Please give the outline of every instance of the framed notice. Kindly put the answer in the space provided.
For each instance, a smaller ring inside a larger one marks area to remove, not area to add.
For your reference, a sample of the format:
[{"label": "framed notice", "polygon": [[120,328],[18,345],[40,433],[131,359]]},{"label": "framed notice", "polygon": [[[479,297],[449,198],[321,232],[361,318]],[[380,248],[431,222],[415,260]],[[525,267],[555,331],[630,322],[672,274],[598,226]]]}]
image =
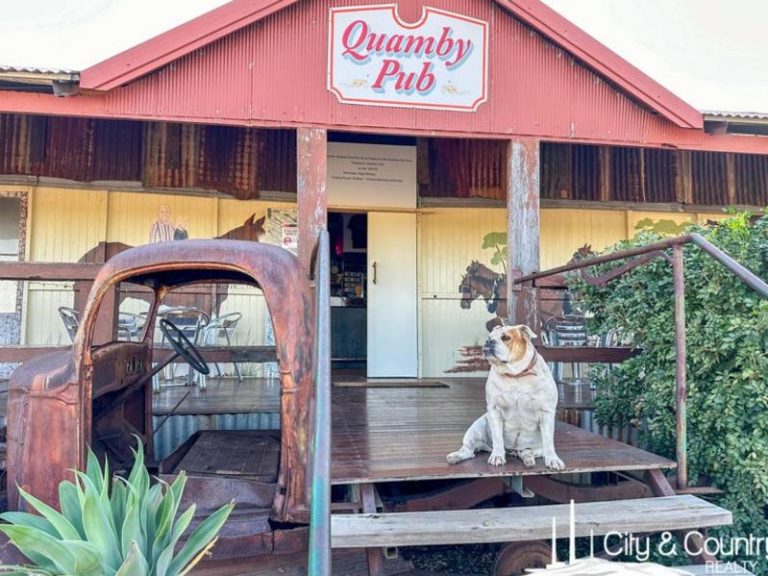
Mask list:
[{"label": "framed notice", "polygon": [[416,208],[417,196],[416,147],[411,146],[328,142],[328,171],[327,182],[329,207],[340,208],[401,208],[411,209]]}]

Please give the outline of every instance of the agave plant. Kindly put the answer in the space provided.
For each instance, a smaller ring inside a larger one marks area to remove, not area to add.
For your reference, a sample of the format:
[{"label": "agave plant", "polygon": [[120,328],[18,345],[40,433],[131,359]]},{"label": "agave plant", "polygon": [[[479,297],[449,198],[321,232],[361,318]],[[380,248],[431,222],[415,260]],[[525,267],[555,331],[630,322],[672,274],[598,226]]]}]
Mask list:
[{"label": "agave plant", "polygon": [[[182,471],[171,485],[160,481],[152,484],[144,463],[143,453],[140,448],[135,454],[135,461],[128,479],[116,476],[110,481],[108,463],[102,469],[95,455],[89,450],[86,472],[76,471],[76,482],[64,481],[59,485],[59,500],[60,512],[20,489],[22,497],[40,515],[23,512],[5,512],[0,518],[9,523],[0,527],[13,543],[35,566],[14,568],[18,574],[101,576],[114,574],[118,576],[179,576],[187,573],[214,545],[219,531],[234,507],[234,503],[223,506],[202,522],[189,536],[183,546],[177,546],[192,520],[196,509],[194,504],[176,518],[187,478]],[[15,572],[9,566],[0,573]]]}]

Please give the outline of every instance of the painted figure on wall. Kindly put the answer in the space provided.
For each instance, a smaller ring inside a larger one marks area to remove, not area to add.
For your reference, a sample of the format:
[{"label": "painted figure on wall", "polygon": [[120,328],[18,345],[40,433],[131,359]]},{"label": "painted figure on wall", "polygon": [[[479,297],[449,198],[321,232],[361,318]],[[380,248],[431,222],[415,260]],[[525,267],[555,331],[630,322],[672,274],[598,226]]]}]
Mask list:
[{"label": "painted figure on wall", "polygon": [[188,238],[188,230],[187,232],[188,224],[188,219],[183,216],[178,218],[175,224],[175,228],[173,236],[173,240],[184,240]]},{"label": "painted figure on wall", "polygon": [[153,243],[164,242],[174,240],[174,235],[176,231],[176,227],[173,222],[172,217],[172,208],[167,204],[160,204],[158,211],[158,217],[156,221],[152,223],[149,233],[149,243]]}]

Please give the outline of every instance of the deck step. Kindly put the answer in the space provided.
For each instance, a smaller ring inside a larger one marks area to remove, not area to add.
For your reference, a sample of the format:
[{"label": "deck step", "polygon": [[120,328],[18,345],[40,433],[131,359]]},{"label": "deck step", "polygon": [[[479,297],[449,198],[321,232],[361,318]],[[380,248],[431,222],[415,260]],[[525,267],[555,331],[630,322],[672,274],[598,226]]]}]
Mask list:
[{"label": "deck step", "polygon": [[[350,548],[482,543],[524,541],[551,538],[552,518],[556,519],[558,537],[568,537],[570,505],[558,505],[487,509],[370,514],[332,514],[332,548]],[[729,511],[690,495],[624,500],[620,502],[593,502],[577,504],[575,508],[575,524],[576,536],[602,535],[613,531],[638,533],[718,526],[732,524],[732,517]]]}]

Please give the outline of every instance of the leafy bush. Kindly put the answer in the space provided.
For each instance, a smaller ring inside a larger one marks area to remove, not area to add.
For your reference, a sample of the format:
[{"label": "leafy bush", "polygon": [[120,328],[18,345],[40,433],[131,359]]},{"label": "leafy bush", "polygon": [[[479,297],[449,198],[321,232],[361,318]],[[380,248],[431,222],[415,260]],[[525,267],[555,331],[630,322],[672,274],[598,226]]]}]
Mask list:
[{"label": "leafy bush", "polygon": [[195,505],[190,506],[181,516],[177,516],[187,477],[182,472],[171,485],[161,482],[150,485],[150,477],[144,465],[142,449],[136,452],[135,462],[128,479],[115,476],[110,485],[109,465],[102,469],[94,454],[89,450],[87,472],[76,472],[76,482],[63,481],[59,486],[59,502],[61,513],[20,489],[23,498],[39,515],[22,512],[5,512],[0,517],[11,524],[0,526],[13,544],[36,566],[20,569],[19,573],[30,574],[93,576],[112,574],[119,576],[173,576],[186,574],[215,543],[217,535],[233,508],[234,504],[223,506],[200,524],[176,554],[175,549],[194,516]]},{"label": "leafy bush", "polygon": [[[734,526],[717,529],[721,536],[768,536],[768,523],[765,512],[768,501],[768,303],[698,248],[690,245],[684,248],[686,296],[688,395],[688,452],[690,481],[705,480],[724,491],[718,503],[734,513]],[[649,450],[674,458],[675,450],[675,347],[673,279],[668,261],[659,258],[600,288],[592,287],[574,277],[569,280],[584,308],[594,314],[589,328],[597,333],[617,328],[644,351],[635,357],[611,369],[597,368],[592,375],[598,387],[597,417],[603,424],[638,427]],[[738,214],[717,225],[691,227],[764,279],[768,277],[768,217],[752,221],[748,214]],[[608,252],[660,240],[660,235],[644,230],[632,241],[618,244]],[[763,559],[758,573],[768,573],[768,563]],[[598,267],[602,272],[617,264]]]}]

